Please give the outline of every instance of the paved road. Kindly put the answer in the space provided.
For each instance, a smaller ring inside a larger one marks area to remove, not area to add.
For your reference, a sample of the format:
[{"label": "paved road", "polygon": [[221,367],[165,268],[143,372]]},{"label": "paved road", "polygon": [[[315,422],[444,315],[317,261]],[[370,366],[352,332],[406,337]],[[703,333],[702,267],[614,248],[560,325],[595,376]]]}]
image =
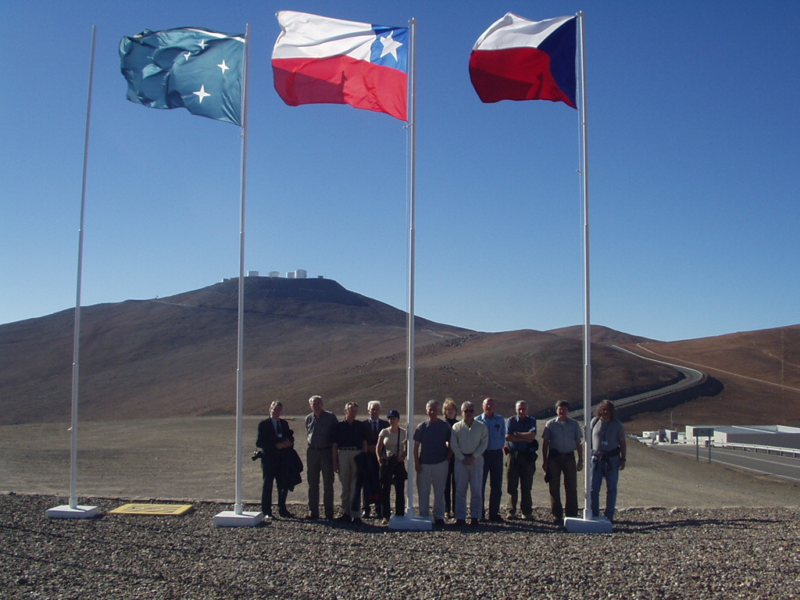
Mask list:
[{"label": "paved road", "polygon": [[[693,387],[703,380],[704,373],[695,369],[644,356],[640,354],[618,346],[611,346],[613,349],[630,354],[640,359],[666,365],[679,371],[685,375],[683,379],[671,385],[647,392],[615,400],[614,403],[617,408],[634,405],[651,399],[660,396],[676,392],[684,389]],[[570,411],[570,417],[583,421],[583,406]]]},{"label": "paved road", "polygon": [[[711,461],[718,464],[741,469],[760,474],[776,477],[800,485],[800,459],[791,457],[712,447],[711,452]],[[655,445],[656,449],[692,457],[696,457],[696,449],[694,445]],[[709,453],[707,448],[701,446],[699,452],[700,462],[708,462]]]}]

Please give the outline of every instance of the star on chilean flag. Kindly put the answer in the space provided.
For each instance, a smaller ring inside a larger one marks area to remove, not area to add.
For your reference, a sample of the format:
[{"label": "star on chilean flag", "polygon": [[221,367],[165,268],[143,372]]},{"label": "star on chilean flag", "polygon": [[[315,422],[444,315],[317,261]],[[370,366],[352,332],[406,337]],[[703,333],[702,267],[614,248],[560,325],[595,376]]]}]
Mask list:
[{"label": "star on chilean flag", "polygon": [[293,106],[320,103],[349,104],[353,107],[386,113],[402,120],[407,120],[408,58],[409,29],[404,27],[388,27],[330,18],[292,11],[281,11],[276,15],[283,30],[276,41],[272,57],[275,89],[286,104]]}]

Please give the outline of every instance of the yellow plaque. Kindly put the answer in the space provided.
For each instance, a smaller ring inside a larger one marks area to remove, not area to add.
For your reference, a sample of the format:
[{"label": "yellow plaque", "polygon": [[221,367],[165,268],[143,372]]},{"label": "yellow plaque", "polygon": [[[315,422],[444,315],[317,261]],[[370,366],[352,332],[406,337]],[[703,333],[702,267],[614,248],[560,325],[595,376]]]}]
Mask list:
[{"label": "yellow plaque", "polygon": [[152,515],[184,515],[192,509],[194,505],[186,504],[136,504],[132,503],[123,505],[108,512],[110,513],[119,514]]}]

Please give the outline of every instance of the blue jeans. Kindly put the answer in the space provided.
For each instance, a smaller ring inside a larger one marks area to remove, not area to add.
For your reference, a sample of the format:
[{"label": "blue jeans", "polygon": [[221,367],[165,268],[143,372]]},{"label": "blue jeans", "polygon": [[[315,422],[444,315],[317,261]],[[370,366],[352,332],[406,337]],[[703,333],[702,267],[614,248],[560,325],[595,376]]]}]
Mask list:
[{"label": "blue jeans", "polygon": [[592,463],[591,494],[591,506],[592,516],[599,517],[599,502],[600,488],[604,479],[606,483],[606,502],[605,515],[608,519],[613,520],[615,513],[619,475],[619,469],[621,461],[620,455],[603,459],[593,456]]}]

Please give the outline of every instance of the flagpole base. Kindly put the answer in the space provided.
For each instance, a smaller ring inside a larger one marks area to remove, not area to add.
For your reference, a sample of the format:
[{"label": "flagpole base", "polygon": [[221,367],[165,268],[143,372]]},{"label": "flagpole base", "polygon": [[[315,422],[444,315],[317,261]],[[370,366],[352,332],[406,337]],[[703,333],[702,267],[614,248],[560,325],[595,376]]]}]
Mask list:
[{"label": "flagpole base", "polygon": [[62,505],[47,510],[45,515],[49,518],[68,519],[80,519],[93,518],[99,514],[100,508],[96,506],[80,505],[73,508],[69,505]]},{"label": "flagpole base", "polygon": [[584,516],[584,518],[568,517],[564,519],[564,526],[566,531],[570,533],[613,533],[613,524],[606,517],[590,517]]},{"label": "flagpole base", "polygon": [[213,517],[214,525],[218,527],[251,527],[259,525],[263,521],[264,517],[263,512],[257,511],[244,511],[238,515],[235,511],[223,511]]},{"label": "flagpole base", "polygon": [[413,508],[407,511],[405,515],[401,516],[392,516],[388,525],[390,530],[405,531],[431,531],[433,528],[433,523],[430,517],[426,517],[416,516]]}]

